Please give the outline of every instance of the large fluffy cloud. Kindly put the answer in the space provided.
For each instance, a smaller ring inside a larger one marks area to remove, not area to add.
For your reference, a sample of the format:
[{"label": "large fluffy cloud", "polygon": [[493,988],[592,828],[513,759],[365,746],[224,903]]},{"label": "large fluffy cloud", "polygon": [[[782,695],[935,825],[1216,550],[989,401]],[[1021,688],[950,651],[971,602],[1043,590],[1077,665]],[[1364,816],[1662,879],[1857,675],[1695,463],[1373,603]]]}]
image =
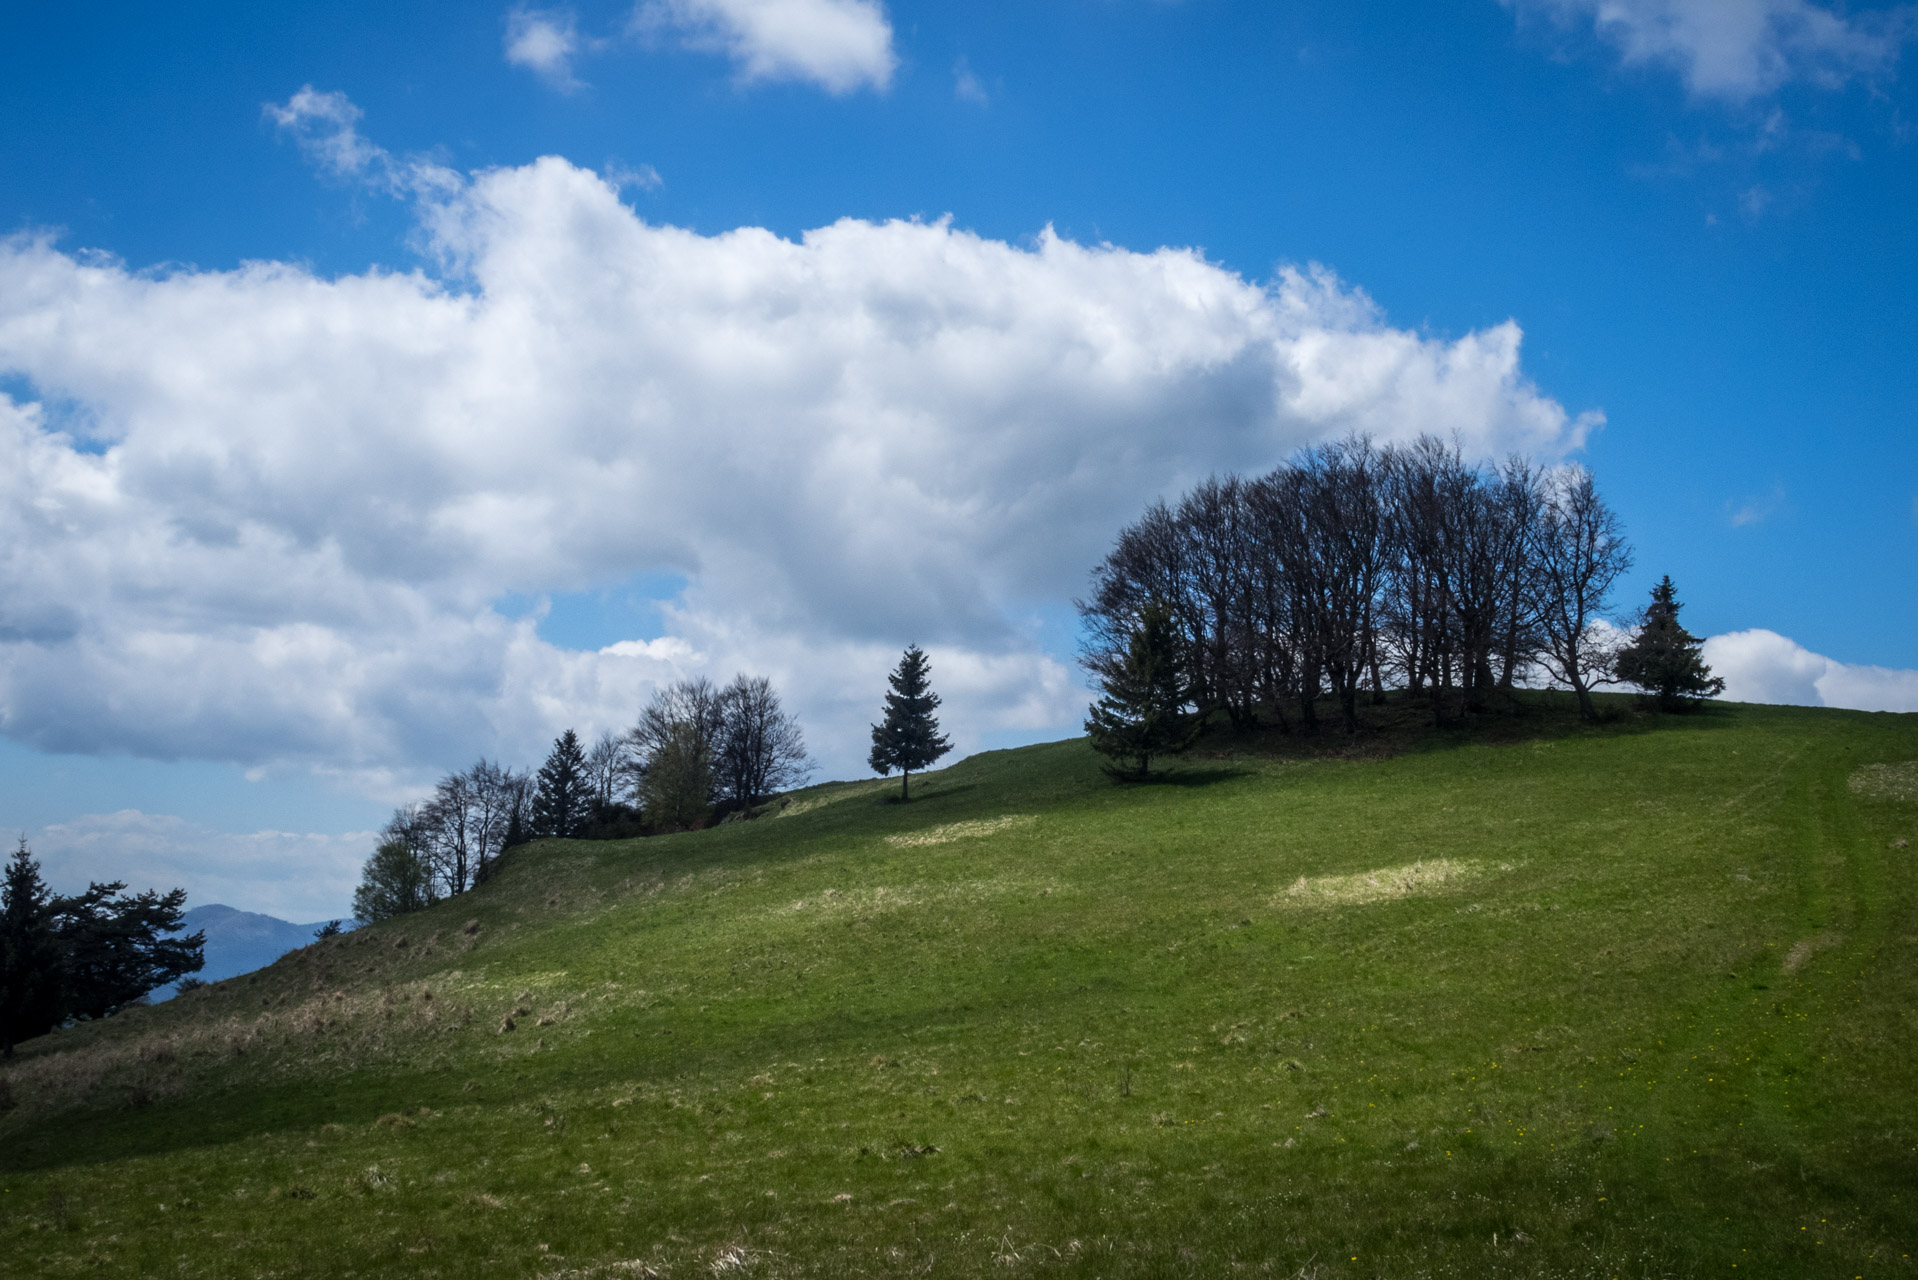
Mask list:
[{"label": "large fluffy cloud", "polygon": [[1805,0],[1501,0],[1519,11],[1539,11],[1562,21],[1591,23],[1601,37],[1615,45],[1627,63],[1666,65],[1680,72],[1693,94],[1740,101],[1773,91],[1796,79],[1834,88],[1855,77],[1876,78],[1892,72],[1904,42],[1918,31],[1912,7],[1849,13]]},{"label": "large fluffy cloud", "polygon": [[642,0],[634,9],[631,26],[640,34],[675,31],[689,46],[723,53],[732,59],[742,80],[800,80],[813,82],[833,93],[842,95],[863,87],[886,90],[896,66],[890,23],[879,0]]},{"label": "large fluffy cloud", "polygon": [[1725,698],[1738,701],[1918,713],[1918,671],[1848,664],[1809,651],[1788,638],[1768,630],[1754,629],[1711,637],[1704,643],[1703,656],[1714,672],[1727,680]]},{"label": "large fluffy cloud", "polygon": [[[1035,619],[1071,596],[1116,529],[1148,500],[1218,468],[1266,467],[1300,444],[1347,430],[1456,433],[1474,448],[1561,451],[1596,419],[1571,417],[1523,377],[1515,323],[1446,340],[1393,328],[1363,294],[1315,267],[1256,284],[1186,249],[1142,253],[1039,234],[1026,246],[988,240],[945,223],[840,221],[792,241],[753,227],[710,236],[641,221],[601,177],[556,158],[467,177],[397,161],[355,133],[351,103],[309,90],[278,111],[322,162],[414,198],[434,269],[322,277],[294,264],[262,262],[227,271],[140,270],[31,235],[0,242],[0,369],[33,389],[0,402],[0,732],[43,748],[390,772],[445,767],[483,751],[530,759],[558,727],[619,728],[661,678],[760,669],[790,691],[830,768],[854,769],[882,670],[909,639],[928,644],[960,743],[1074,725],[1081,701],[1067,662],[1038,642]],[[503,598],[589,590],[651,571],[684,576],[662,637],[585,652],[558,649],[497,607]]]}]

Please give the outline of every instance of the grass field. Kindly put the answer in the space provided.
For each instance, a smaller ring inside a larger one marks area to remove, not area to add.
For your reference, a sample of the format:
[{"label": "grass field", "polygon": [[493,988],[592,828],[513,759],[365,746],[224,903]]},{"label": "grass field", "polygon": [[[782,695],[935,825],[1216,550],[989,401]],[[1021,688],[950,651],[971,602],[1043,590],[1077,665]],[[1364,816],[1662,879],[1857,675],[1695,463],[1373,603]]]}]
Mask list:
[{"label": "grass field", "polygon": [[904,806],[889,783],[836,784],[797,793],[782,815],[667,839],[527,846],[479,893],[291,955],[263,973],[30,1044],[3,1072],[14,1106],[0,1118],[0,1272],[11,1275],[437,1276],[1900,1276],[1918,1274],[1918,854],[1918,717],[1744,706],[1579,730],[1556,703],[1502,724],[1496,742],[1435,735],[1331,754],[1214,749],[1179,764],[1161,786],[1114,786],[1081,741],[984,754],[924,779]]}]

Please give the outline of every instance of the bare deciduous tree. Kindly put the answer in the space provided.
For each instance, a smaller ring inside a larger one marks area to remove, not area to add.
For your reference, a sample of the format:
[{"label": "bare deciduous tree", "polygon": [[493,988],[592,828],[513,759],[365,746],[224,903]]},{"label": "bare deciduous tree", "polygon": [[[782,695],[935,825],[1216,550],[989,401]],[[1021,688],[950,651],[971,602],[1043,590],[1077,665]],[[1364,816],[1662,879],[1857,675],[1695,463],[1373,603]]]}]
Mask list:
[{"label": "bare deciduous tree", "polygon": [[718,780],[729,801],[745,807],[764,797],[803,783],[813,768],[798,721],[784,710],[769,678],[739,675],[720,693],[720,725],[716,755]]},{"label": "bare deciduous tree", "polygon": [[1608,630],[1599,625],[1613,586],[1633,561],[1617,518],[1598,493],[1590,471],[1573,464],[1551,475],[1533,532],[1533,552],[1541,582],[1539,621],[1544,642],[1538,659],[1554,678],[1570,686],[1578,698],[1581,717],[1589,721],[1597,717],[1589,690],[1609,676],[1616,649]]}]

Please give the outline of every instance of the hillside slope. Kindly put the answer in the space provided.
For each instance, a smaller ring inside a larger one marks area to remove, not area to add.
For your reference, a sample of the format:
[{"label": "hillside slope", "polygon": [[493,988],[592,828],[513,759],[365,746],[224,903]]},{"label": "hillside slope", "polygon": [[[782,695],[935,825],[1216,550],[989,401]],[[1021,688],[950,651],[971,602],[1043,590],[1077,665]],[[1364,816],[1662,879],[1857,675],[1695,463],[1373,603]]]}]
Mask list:
[{"label": "hillside slope", "polygon": [[802,791],[781,816],[671,839],[525,847],[485,889],[426,913],[295,951],[263,973],[31,1044],[3,1072],[16,1107],[0,1119],[0,1251],[13,1275],[1024,1275],[1621,1276],[1911,1274],[1918,1184],[1918,894],[1909,840],[1918,819],[1917,717],[1732,706],[1708,714],[1363,759],[1194,758],[1162,786],[1115,787],[1080,741],[981,755],[928,778],[903,807],[883,782]]}]

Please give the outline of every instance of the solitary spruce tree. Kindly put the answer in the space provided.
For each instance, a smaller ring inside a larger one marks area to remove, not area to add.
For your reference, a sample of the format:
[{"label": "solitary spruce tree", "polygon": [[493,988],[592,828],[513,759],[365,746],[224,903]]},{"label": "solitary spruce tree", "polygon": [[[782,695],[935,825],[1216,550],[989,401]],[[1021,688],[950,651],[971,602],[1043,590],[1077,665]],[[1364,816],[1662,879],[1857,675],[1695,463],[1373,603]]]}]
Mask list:
[{"label": "solitary spruce tree", "polygon": [[1170,610],[1160,602],[1149,603],[1129,636],[1126,652],[1103,665],[1099,679],[1105,695],[1091,707],[1084,727],[1094,748],[1117,763],[1105,767],[1114,778],[1137,780],[1146,778],[1152,757],[1182,751],[1194,737],[1195,719],[1184,712],[1190,695],[1180,635]]},{"label": "solitary spruce tree", "polygon": [[551,753],[540,769],[531,808],[531,829],[535,837],[574,838],[580,834],[589,817],[592,792],[579,739],[573,729],[568,729],[555,743]]},{"label": "solitary spruce tree", "polygon": [[950,751],[950,743],[941,733],[933,713],[942,700],[930,691],[928,658],[916,644],[906,650],[897,669],[888,677],[891,691],[886,695],[884,721],[872,727],[873,748],[868,763],[882,776],[897,768],[902,774],[902,802],[909,799],[909,774],[915,770],[922,770]]},{"label": "solitary spruce tree", "polygon": [[1644,612],[1642,624],[1631,643],[1616,656],[1615,676],[1654,697],[1660,710],[1675,711],[1697,705],[1697,700],[1722,694],[1726,681],[1713,675],[1700,654],[1701,642],[1677,621],[1682,605],[1676,598],[1674,585],[1667,574],[1652,591],[1652,600]]}]

